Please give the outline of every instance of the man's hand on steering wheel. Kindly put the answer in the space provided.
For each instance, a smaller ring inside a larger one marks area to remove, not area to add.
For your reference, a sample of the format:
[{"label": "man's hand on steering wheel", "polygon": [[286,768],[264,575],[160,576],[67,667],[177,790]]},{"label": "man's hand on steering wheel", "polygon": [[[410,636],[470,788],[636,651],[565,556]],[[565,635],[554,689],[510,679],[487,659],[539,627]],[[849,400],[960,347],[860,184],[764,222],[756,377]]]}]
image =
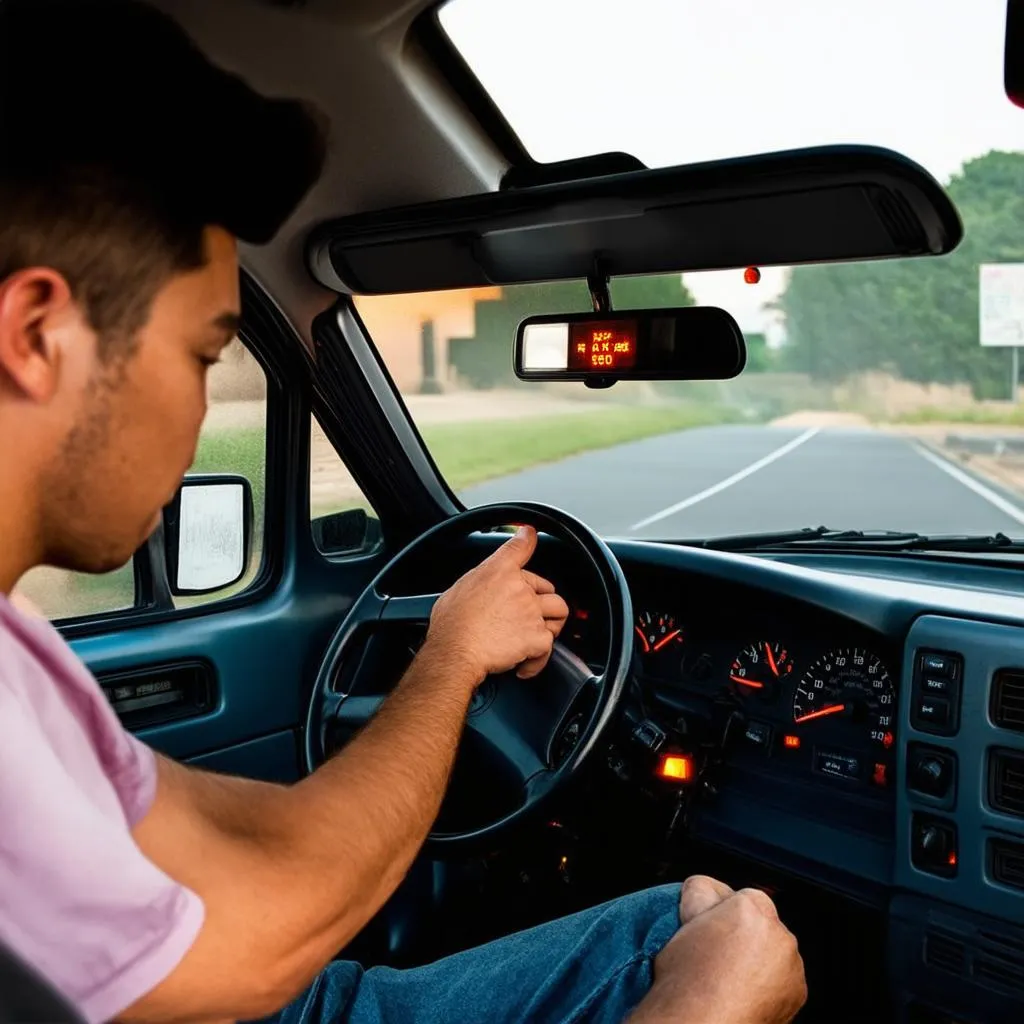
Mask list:
[{"label": "man's hand on steering wheel", "polygon": [[525,569],[537,546],[537,533],[533,527],[520,527],[516,534],[476,567],[463,576],[439,598],[432,611],[426,645],[466,665],[476,687],[489,675],[516,669],[519,677],[525,679],[537,676],[548,662],[554,641],[561,632],[569,613],[568,606],[549,581]]}]

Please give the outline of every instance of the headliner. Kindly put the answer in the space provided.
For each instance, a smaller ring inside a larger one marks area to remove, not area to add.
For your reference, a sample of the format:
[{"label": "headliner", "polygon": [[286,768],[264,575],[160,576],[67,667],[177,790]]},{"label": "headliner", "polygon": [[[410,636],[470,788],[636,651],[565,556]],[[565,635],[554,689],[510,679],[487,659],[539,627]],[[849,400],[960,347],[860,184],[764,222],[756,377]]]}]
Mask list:
[{"label": "headliner", "polygon": [[[325,174],[271,245],[243,248],[242,263],[265,286],[306,341],[311,318],[332,301],[333,295],[316,285],[306,269],[302,246],[310,228],[324,220],[359,212],[494,190],[509,164],[410,31],[416,18],[435,4],[430,0],[309,0],[305,3],[264,0],[152,0],[177,18],[214,61],[244,76],[256,88],[269,94],[303,97],[315,102],[331,119],[331,139]],[[239,167],[239,174],[259,174],[259,168]]]}]

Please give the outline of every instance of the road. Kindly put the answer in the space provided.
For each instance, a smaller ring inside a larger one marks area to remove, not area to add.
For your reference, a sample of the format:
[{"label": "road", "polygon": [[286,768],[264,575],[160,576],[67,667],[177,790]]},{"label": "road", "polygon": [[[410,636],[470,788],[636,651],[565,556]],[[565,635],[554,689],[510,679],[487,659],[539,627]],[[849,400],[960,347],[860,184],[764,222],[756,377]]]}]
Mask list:
[{"label": "road", "polygon": [[722,426],[695,429],[580,455],[468,488],[462,496],[468,504],[524,498],[546,502],[573,512],[603,535],[674,539],[707,537],[823,525],[838,528],[911,530],[926,533],[1003,533],[1024,537],[1024,499],[969,473],[911,439],[868,429],[799,429],[758,426]]}]

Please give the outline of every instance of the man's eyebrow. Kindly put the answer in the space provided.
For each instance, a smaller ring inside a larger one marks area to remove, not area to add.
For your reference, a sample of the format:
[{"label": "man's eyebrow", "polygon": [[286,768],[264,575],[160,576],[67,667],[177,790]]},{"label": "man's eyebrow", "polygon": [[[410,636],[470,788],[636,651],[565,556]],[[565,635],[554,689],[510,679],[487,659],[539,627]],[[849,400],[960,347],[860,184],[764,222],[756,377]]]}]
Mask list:
[{"label": "man's eyebrow", "polygon": [[232,335],[237,333],[241,325],[241,315],[232,311],[228,311],[222,313],[215,318],[212,325]]}]

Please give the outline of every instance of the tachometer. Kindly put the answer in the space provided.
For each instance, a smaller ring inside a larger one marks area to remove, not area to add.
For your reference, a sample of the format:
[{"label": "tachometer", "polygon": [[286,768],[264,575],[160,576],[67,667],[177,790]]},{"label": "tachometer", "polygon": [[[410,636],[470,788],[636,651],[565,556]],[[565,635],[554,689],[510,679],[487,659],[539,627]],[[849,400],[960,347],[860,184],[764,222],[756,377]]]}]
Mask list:
[{"label": "tachometer", "polygon": [[793,724],[803,727],[828,723],[832,726],[839,726],[851,736],[860,734],[864,741],[889,749],[893,743],[892,727],[895,720],[895,690],[887,671],[879,658],[864,648],[840,648],[828,652],[812,665],[797,685],[793,700]]},{"label": "tachometer", "polygon": [[747,645],[735,658],[730,666],[729,679],[736,692],[743,696],[756,695],[770,700],[776,695],[779,681],[789,676],[794,668],[786,649],[779,642],[760,641]]}]

